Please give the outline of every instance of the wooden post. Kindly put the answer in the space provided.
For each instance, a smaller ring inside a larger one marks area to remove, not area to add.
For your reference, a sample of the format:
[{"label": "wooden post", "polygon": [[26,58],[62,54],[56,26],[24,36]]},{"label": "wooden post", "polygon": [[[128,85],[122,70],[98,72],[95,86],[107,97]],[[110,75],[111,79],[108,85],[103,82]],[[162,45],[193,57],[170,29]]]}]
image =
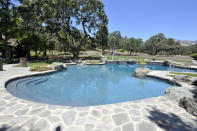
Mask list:
[{"label": "wooden post", "polygon": [[27,62],[26,58],[22,57],[24,58],[20,58],[20,66],[22,67],[26,67],[27,66]]}]

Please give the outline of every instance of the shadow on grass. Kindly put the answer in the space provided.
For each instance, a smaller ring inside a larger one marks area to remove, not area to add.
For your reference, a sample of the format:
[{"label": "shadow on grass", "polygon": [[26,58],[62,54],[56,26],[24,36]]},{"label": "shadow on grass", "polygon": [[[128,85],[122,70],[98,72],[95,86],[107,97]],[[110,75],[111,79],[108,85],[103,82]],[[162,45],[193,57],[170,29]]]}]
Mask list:
[{"label": "shadow on grass", "polygon": [[196,131],[197,129],[197,120],[192,119],[193,122],[183,121],[180,117],[173,113],[164,113],[156,109],[152,109],[154,110],[148,111],[150,112],[150,116],[148,118],[155,123],[161,128],[166,131]]}]

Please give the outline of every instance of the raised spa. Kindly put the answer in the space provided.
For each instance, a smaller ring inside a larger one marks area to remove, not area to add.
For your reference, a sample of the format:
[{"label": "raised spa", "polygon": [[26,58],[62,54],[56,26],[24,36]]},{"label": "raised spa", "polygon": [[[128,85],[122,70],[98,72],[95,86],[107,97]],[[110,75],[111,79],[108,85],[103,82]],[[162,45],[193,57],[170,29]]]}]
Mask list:
[{"label": "raised spa", "polygon": [[[136,78],[132,76],[137,65],[121,64],[123,65],[113,64],[107,64],[107,65],[71,66],[69,66],[67,70],[46,75],[31,77],[15,80],[7,84],[6,88],[8,92],[17,97],[28,100],[43,103],[62,105],[73,106],[88,106],[108,104],[130,101],[133,101],[148,98],[160,96],[164,94],[166,88],[172,86],[167,82],[156,79],[151,78],[141,79]],[[154,65],[147,65],[148,68],[160,70],[168,70],[169,68],[164,66]],[[182,69],[174,68],[174,70],[179,71],[183,71]]]}]

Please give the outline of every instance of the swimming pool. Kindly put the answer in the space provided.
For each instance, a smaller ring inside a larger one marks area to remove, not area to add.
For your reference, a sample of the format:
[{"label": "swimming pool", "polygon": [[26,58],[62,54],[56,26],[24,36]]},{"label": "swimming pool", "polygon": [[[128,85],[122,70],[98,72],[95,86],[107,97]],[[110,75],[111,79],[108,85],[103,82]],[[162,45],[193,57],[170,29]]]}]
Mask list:
[{"label": "swimming pool", "polygon": [[[99,105],[110,104],[129,101],[133,101],[148,98],[160,96],[164,94],[166,88],[170,87],[172,85],[164,81],[160,80],[151,78],[140,79],[133,77],[134,70],[139,65],[119,64],[108,64],[106,65],[97,65],[75,66],[69,66],[67,70],[46,75],[31,77],[15,80],[7,84],[6,88],[8,92],[17,97],[28,100],[43,103],[62,105],[73,106],[88,106]],[[154,65],[147,65],[148,68],[159,70],[168,70],[169,68],[164,66]],[[177,70],[184,71],[178,68],[173,68]]]}]

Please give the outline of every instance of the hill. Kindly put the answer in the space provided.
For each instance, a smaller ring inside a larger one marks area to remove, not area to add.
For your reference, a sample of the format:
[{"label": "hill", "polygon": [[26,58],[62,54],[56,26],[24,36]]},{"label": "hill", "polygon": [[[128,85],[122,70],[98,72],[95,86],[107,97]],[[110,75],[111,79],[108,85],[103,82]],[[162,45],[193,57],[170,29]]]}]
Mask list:
[{"label": "hill", "polygon": [[182,44],[180,45],[187,46],[191,46],[197,44],[197,39],[196,41],[184,40],[176,40],[176,42],[180,42]]}]

